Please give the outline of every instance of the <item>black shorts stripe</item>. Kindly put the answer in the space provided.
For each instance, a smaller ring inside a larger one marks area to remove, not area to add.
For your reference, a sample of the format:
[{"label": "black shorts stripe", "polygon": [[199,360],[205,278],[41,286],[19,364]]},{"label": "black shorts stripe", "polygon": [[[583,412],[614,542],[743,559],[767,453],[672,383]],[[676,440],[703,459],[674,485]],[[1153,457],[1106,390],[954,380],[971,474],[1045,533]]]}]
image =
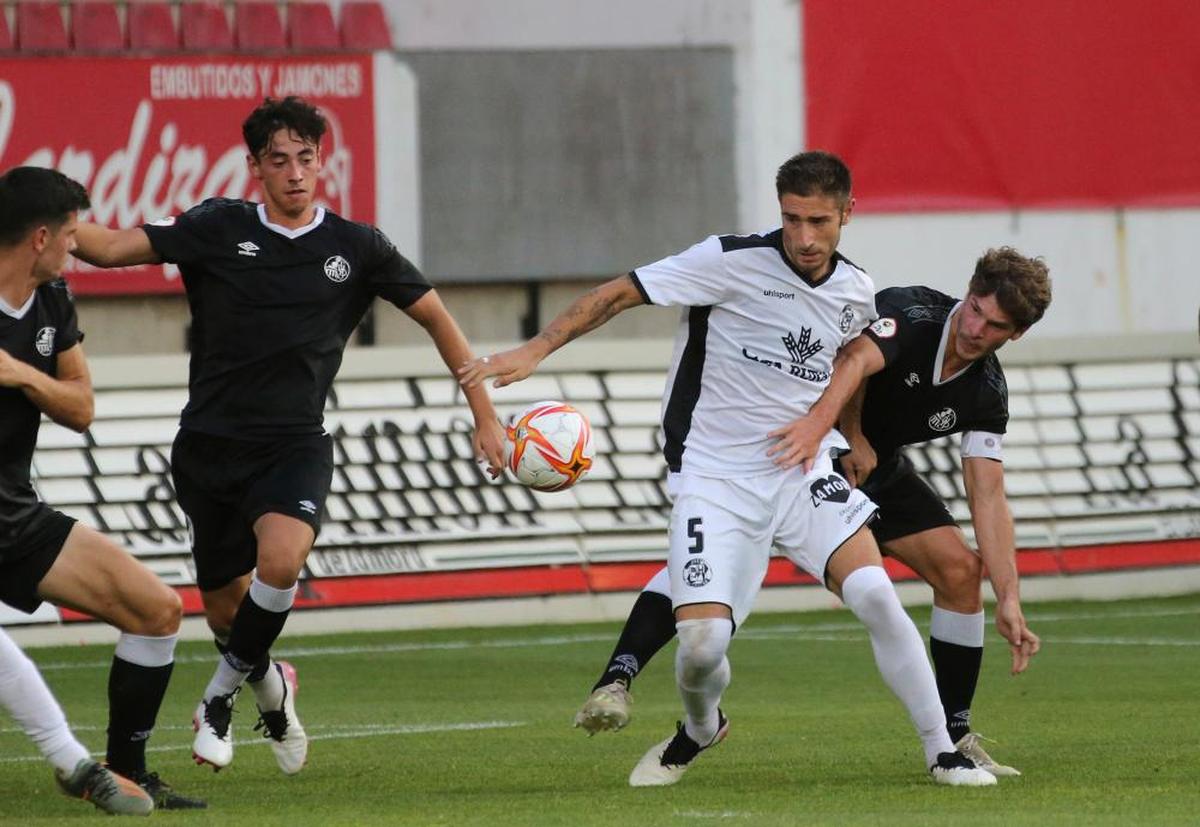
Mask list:
[{"label": "black shorts stripe", "polygon": [[709,318],[712,307],[691,307],[688,318],[688,339],[678,365],[663,419],[663,428],[665,437],[664,456],[670,469],[676,472],[680,471],[685,441],[691,426],[694,409],[700,394],[706,351]]}]

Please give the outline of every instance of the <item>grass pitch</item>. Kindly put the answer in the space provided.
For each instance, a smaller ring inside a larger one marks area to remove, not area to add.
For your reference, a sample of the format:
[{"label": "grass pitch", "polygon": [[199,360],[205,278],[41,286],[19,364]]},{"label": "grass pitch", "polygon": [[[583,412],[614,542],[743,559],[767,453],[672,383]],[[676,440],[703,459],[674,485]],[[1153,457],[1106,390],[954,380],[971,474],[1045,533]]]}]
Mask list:
[{"label": "grass pitch", "polygon": [[[1006,651],[989,621],[988,648],[974,711],[976,729],[1000,742],[987,745],[994,756],[1026,773],[985,790],[937,787],[925,776],[918,742],[905,713],[876,673],[866,636],[848,611],[754,616],[737,635],[731,650],[733,681],[723,705],[733,724],[728,740],[703,756],[675,788],[631,789],[625,779],[645,750],[671,733],[680,708],[672,680],[673,645],[658,656],[634,685],[634,718],[627,730],[589,738],[569,724],[612,648],[616,624],[352,634],[283,638],[275,653],[294,662],[300,675],[298,707],[311,739],[308,767],[296,777],[282,777],[266,744],[251,728],[257,717],[248,691],[233,717],[238,748],[233,766],[217,774],[190,764],[191,713],[212,668],[214,652],[208,643],[181,643],[176,671],[151,744],[151,767],[182,791],[209,799],[207,812],[156,812],[152,818],[178,824],[265,825],[689,825],[719,823],[766,825],[925,825],[1196,824],[1200,816],[1200,595],[1182,598],[1098,603],[1037,604],[1027,607],[1030,624],[1045,643],[1027,675],[1009,677]],[[61,797],[31,743],[5,718],[0,736],[0,820],[16,824],[84,823],[103,817],[88,805]],[[84,744],[102,750],[106,715],[105,686],[111,646],[31,649]],[[918,625],[927,625],[928,609],[913,609]]]}]

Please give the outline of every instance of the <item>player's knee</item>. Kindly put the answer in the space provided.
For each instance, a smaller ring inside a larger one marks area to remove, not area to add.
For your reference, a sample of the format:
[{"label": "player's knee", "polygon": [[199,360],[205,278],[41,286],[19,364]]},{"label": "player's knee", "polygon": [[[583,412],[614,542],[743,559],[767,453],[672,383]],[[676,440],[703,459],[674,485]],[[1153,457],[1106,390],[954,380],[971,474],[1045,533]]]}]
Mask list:
[{"label": "player's knee", "polygon": [[680,678],[687,684],[694,684],[719,669],[724,660],[732,634],[732,621],[723,617],[679,621],[676,626],[679,638],[678,661]]},{"label": "player's knee", "polygon": [[980,557],[968,549],[964,548],[955,554],[943,556],[939,561],[936,579],[935,588],[942,600],[957,611],[971,612],[977,611],[981,600],[980,596],[983,568]]},{"label": "player's knee", "polygon": [[871,629],[878,623],[882,627],[887,625],[898,615],[905,615],[893,585],[882,567],[864,566],[850,573],[842,584],[842,600],[860,620]]},{"label": "player's knee", "polygon": [[164,584],[162,589],[158,590],[145,615],[144,628],[136,633],[149,636],[162,637],[176,634],[180,627],[183,609],[181,598],[175,590]]}]

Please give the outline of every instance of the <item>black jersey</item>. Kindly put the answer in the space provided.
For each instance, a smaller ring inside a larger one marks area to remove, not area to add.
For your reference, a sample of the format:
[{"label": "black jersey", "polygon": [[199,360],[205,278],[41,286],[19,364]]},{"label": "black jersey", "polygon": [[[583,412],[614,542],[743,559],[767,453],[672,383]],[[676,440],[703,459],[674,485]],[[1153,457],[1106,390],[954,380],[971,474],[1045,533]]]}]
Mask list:
[{"label": "black jersey", "polygon": [[165,261],[179,264],[192,315],[189,399],[181,418],[181,428],[223,436],[258,440],[321,433],[326,396],[339,366],[349,337],[376,295],[404,309],[432,288],[417,268],[404,258],[379,230],[320,209],[310,225],[294,231],[268,223],[264,207],[244,201],[213,197],[176,218],[144,226],[155,252]]},{"label": "black jersey", "polygon": [[[38,286],[28,307],[15,309],[23,312],[19,318],[0,308],[0,348],[16,359],[28,363],[50,376],[57,376],[57,354],[75,346],[82,339],[72,298],[65,282],[61,280]],[[41,420],[41,411],[20,389],[0,386],[0,547],[5,539],[18,533],[25,520],[36,510],[38,499],[31,482],[31,464]]]},{"label": "black jersey", "polygon": [[879,319],[864,331],[880,348],[887,366],[869,378],[862,413],[862,431],[877,454],[880,468],[890,463],[902,445],[921,443],[950,434],[973,430],[1003,435],[1008,421],[1007,385],[1002,368],[994,353],[974,362],[954,377],[939,383],[949,329],[948,319],[958,300],[925,286],[886,288],[875,295]]}]

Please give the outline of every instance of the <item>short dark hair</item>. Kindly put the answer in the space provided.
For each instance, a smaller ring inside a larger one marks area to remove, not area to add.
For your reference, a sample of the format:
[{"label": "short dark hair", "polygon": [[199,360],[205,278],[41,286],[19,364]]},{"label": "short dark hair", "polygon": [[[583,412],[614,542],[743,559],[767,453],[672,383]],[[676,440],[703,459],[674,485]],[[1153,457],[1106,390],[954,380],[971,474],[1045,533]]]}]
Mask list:
[{"label": "short dark hair", "polygon": [[851,174],[845,163],[837,156],[831,153],[817,150],[800,153],[792,157],[779,167],[776,177],[777,196],[781,198],[786,194],[808,197],[816,195],[834,197],[844,204],[849,201],[851,190]]},{"label": "short dark hair", "polygon": [[34,228],[45,225],[57,228],[66,223],[71,213],[91,207],[86,189],[76,181],[55,170],[40,167],[22,166],[10,169],[0,176],[0,244],[7,247],[18,243]]},{"label": "short dark hair", "polygon": [[296,134],[302,141],[318,145],[328,128],[328,122],[317,107],[296,96],[288,96],[281,100],[268,97],[245,120],[242,127],[243,138],[251,155],[256,158],[268,147],[272,135],[280,129],[285,129]]},{"label": "short dark hair", "polygon": [[1042,318],[1051,301],[1051,282],[1047,265],[1041,258],[1026,257],[1013,248],[1005,247],[988,249],[978,260],[968,288],[971,296],[995,296],[998,305],[1012,320],[1020,332],[1027,329]]}]

